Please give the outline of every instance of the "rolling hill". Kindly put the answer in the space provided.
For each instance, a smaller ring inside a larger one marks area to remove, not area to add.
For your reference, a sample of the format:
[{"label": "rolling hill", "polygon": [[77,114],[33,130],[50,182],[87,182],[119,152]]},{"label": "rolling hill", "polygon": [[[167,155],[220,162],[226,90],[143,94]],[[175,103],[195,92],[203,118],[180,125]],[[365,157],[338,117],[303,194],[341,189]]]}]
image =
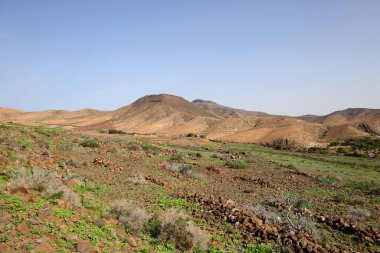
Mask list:
[{"label": "rolling hill", "polygon": [[299,117],[277,116],[259,112],[254,112],[231,108],[209,101],[197,99],[191,102],[177,96],[165,94],[145,96],[128,105],[113,111],[104,111],[85,109],[76,111],[50,110],[39,112],[25,112],[8,108],[0,108],[0,123],[9,121],[28,124],[52,126],[84,131],[95,130],[115,129],[127,132],[164,134],[175,135],[191,133],[206,133],[209,139],[224,140],[243,142],[252,142],[264,144],[277,139],[288,139],[294,141],[300,146],[307,146],[323,145],[335,140],[361,136],[380,136],[380,110],[374,109],[350,109],[339,111],[323,116],[307,115]]}]

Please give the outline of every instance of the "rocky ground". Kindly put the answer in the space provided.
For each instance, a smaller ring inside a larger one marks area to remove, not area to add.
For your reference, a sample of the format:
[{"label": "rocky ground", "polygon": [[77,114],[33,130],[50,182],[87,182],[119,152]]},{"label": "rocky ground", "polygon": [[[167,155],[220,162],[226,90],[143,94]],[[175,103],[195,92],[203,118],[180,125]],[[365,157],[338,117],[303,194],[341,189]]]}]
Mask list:
[{"label": "rocky ground", "polygon": [[[204,138],[156,138],[152,136],[117,134],[102,134],[94,132],[76,132],[14,124],[2,124],[0,128],[1,155],[0,164],[0,248],[3,252],[204,252],[380,252],[380,188],[377,180],[362,179],[364,173],[376,179],[380,174],[379,160],[326,157],[299,157],[304,154],[285,154],[268,150],[248,144],[211,142]],[[326,175],[323,170],[327,165],[344,174]],[[168,223],[168,217],[176,222]],[[285,157],[287,162],[278,159]]]}]

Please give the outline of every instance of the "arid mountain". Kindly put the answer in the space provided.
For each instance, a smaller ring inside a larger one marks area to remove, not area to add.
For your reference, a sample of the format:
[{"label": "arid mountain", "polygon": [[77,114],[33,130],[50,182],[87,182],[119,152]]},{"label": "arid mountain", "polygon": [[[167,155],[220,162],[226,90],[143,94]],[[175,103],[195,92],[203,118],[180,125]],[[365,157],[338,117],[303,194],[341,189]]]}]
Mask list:
[{"label": "arid mountain", "polygon": [[308,115],[302,116],[298,118],[310,122],[318,123],[329,126],[342,126],[340,130],[349,131],[353,131],[352,127],[356,128],[356,131],[360,130],[372,135],[380,135],[380,109],[354,108],[347,108],[349,109],[334,112],[324,116]]},{"label": "arid mountain", "polygon": [[327,115],[322,116],[310,115],[305,115],[298,118],[311,122],[324,124],[329,125],[340,125],[350,123],[358,123],[358,122],[378,120],[380,119],[380,109],[355,108],[349,108],[345,110],[336,111]]},{"label": "arid mountain", "polygon": [[85,129],[108,129],[113,128],[129,132],[144,133],[161,133],[182,134],[192,132],[201,132],[213,125],[216,122],[220,120],[220,118],[206,111],[200,109],[181,97],[171,95],[162,94],[158,95],[150,95],[139,99],[130,105],[118,109],[109,113],[110,117],[108,120],[95,124],[86,125]]},{"label": "arid mountain", "polygon": [[216,102],[205,100],[197,99],[191,102],[198,107],[211,112],[216,115],[224,117],[231,117],[235,118],[244,117],[262,117],[269,116],[268,114],[261,112],[248,111],[240,109],[236,109],[225,106],[216,103]]},{"label": "arid mountain", "polygon": [[39,112],[24,112],[7,108],[0,108],[0,123],[9,121],[28,124],[54,126],[77,130],[96,130],[115,129],[127,132],[142,133],[169,134],[174,135],[192,133],[205,133],[210,139],[260,143],[265,144],[277,139],[287,139],[293,141],[300,146],[308,146],[323,145],[334,140],[362,136],[380,136],[380,110],[370,109],[349,109],[335,112],[325,116],[319,116],[309,115],[298,117],[277,116],[259,112],[252,112],[223,106],[210,101],[198,100],[190,102],[180,97],[166,94],[151,95],[140,98],[133,103],[113,111],[103,111],[87,109],[75,111],[51,110]]}]

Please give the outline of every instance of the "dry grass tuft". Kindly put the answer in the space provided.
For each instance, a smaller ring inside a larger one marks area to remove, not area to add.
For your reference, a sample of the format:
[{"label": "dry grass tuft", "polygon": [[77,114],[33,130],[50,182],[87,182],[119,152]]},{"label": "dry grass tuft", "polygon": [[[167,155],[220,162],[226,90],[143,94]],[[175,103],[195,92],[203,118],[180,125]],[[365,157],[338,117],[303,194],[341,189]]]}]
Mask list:
[{"label": "dry grass tuft", "polygon": [[140,234],[144,229],[144,225],[151,217],[151,215],[147,213],[144,209],[135,206],[132,202],[124,200],[119,201],[115,202],[111,205],[110,213],[116,218],[125,226],[129,229],[135,234]]},{"label": "dry grass tuft", "polygon": [[62,199],[68,203],[74,206],[80,206],[81,204],[80,196],[65,185],[54,173],[50,173],[39,169],[34,168],[30,169],[23,168],[19,168],[11,172],[10,176],[11,180],[11,184],[13,188],[23,187],[27,189],[32,189],[37,191],[46,193],[49,195],[62,195]]},{"label": "dry grass tuft", "polygon": [[196,246],[203,249],[207,249],[209,246],[209,239],[205,233],[190,220],[190,218],[177,209],[170,209],[162,215],[161,219],[161,223],[162,229],[158,239],[165,241],[170,241],[174,244],[177,249],[182,250],[187,250],[192,248]]}]

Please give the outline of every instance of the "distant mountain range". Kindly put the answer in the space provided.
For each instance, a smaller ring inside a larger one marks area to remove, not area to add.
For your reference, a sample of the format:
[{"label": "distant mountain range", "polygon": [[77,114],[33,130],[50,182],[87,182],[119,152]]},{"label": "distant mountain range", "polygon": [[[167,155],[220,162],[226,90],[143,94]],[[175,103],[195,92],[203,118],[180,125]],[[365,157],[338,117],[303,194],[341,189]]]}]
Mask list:
[{"label": "distant mountain range", "polygon": [[128,105],[113,111],[104,111],[85,109],[76,111],[50,110],[39,112],[27,112],[6,108],[0,108],[0,122],[12,122],[50,126],[57,126],[69,129],[80,130],[94,130],[115,129],[128,132],[143,133],[170,134],[175,135],[191,133],[200,133],[207,134],[208,138],[212,139],[242,142],[252,142],[264,144],[280,138],[291,140],[301,146],[309,146],[322,145],[336,140],[362,136],[380,136],[380,109],[352,108],[336,112],[323,116],[308,115],[296,117],[272,115],[262,112],[255,112],[232,108],[209,101],[198,99],[190,102],[178,96],[163,94],[145,96]]}]

